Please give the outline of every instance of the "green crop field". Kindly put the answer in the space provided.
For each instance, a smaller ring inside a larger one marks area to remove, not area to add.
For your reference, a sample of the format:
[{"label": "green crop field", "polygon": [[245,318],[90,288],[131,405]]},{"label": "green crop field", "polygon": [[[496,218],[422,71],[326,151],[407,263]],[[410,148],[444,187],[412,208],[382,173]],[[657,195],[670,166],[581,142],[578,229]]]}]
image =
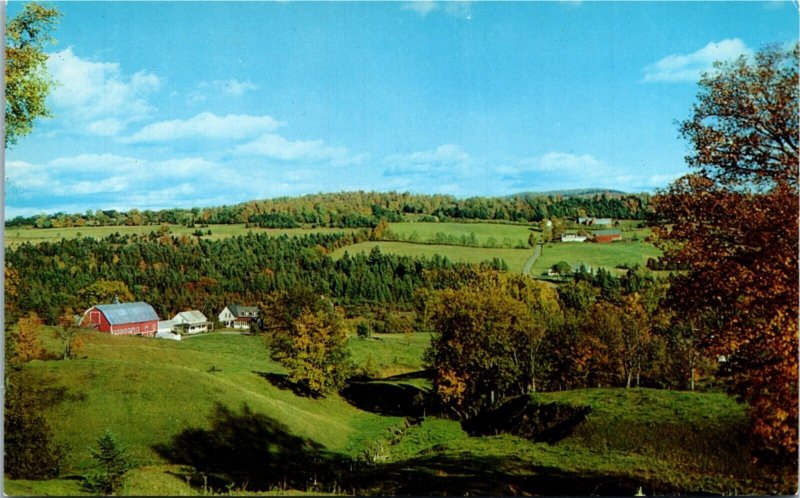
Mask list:
[{"label": "green crop field", "polygon": [[390,223],[390,230],[402,240],[424,243],[431,243],[436,242],[437,233],[446,236],[458,237],[474,235],[478,245],[493,245],[506,247],[508,246],[515,247],[520,244],[527,247],[531,228],[526,225],[518,225],[491,223],[458,223],[444,222],[440,223],[404,222],[402,223]]},{"label": "green crop field", "polygon": [[[361,410],[336,393],[320,399],[300,397],[276,381],[285,370],[270,359],[262,337],[215,333],[191,337],[179,342],[118,336],[84,330],[85,345],[81,360],[37,360],[24,364],[22,372],[28,382],[55,390],[61,398],[45,412],[58,442],[69,449],[60,481],[5,481],[6,493],[32,495],[68,495],[81,493],[79,482],[71,478],[83,474],[91,464],[87,449],[107,428],[114,432],[136,457],[139,467],[129,473],[124,495],[187,495],[202,492],[202,481],[192,481],[193,488],[181,477],[186,470],[157,451],[178,435],[211,429],[217,403],[238,414],[245,403],[255,415],[273,421],[283,437],[306,437],[343,456],[373,455],[376,460],[359,476],[360,491],[376,494],[582,494],[590,493],[596,486],[611,485],[627,494],[642,485],[646,492],[765,492],[772,488],[758,477],[761,470],[750,462],[747,445],[747,419],[743,408],[726,395],[643,389],[594,389],[537,394],[530,401],[590,408],[589,417],[555,445],[510,435],[469,436],[457,421],[431,416],[412,426],[400,418]],[[351,338],[350,346],[355,362],[362,367],[372,355],[382,376],[411,372],[422,367],[421,357],[431,337],[427,333],[377,335],[370,339]],[[373,383],[373,389],[416,389],[429,389],[429,382],[413,376]],[[44,327],[41,337],[46,350],[58,350],[52,327]],[[302,490],[272,489],[257,494],[295,494]]]},{"label": "green crop field", "polygon": [[[51,242],[79,237],[103,238],[115,233],[123,235],[130,234],[148,234],[152,232],[158,232],[160,225],[151,225],[147,226],[105,226],[54,228],[14,228],[6,229],[4,233],[4,240],[6,247],[13,247],[27,242],[35,244],[46,241]],[[180,225],[168,225],[171,235],[179,236],[184,235],[191,236],[197,229],[205,233],[209,230],[213,233],[202,237],[213,240],[240,235],[245,235],[249,232],[258,233],[267,233],[277,236],[285,234],[292,236],[313,233],[331,233],[352,232],[356,229],[328,228],[302,228],[286,229],[248,228],[243,224],[235,224],[231,225],[212,225],[202,228],[190,228]]]},{"label": "green crop field", "polygon": [[496,258],[504,260],[508,264],[510,272],[521,273],[526,261],[532,256],[532,249],[484,248],[442,245],[418,244],[403,242],[371,241],[356,244],[338,249],[330,254],[337,261],[347,252],[352,255],[363,252],[368,254],[376,245],[384,253],[395,254],[403,256],[425,257],[430,258],[437,254],[454,262],[479,263]]}]

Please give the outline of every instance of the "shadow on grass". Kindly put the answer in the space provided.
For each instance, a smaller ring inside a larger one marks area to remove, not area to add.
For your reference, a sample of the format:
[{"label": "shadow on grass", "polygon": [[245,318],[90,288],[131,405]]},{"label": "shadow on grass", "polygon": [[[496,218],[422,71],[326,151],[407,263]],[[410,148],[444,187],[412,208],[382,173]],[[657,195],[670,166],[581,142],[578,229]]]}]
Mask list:
[{"label": "shadow on grass", "polygon": [[[154,450],[171,463],[191,466],[198,473],[191,477],[191,484],[222,493],[230,487],[255,491],[298,489],[319,492],[335,491],[363,495],[544,495],[633,495],[642,482],[620,477],[565,473],[557,469],[536,467],[512,455],[478,457],[470,454],[432,454],[392,463],[371,463],[328,451],[319,444],[290,434],[286,426],[265,415],[255,413],[245,404],[238,414],[219,404],[211,414],[209,428],[189,428],[178,434],[167,444],[154,446]],[[665,488],[644,488],[647,493],[672,493],[680,490]]]},{"label": "shadow on grass", "polygon": [[[641,482],[615,476],[581,475],[564,472],[558,469],[532,466],[527,462],[512,456],[496,456],[486,457],[438,455],[382,465],[367,469],[359,478],[360,493],[377,495],[451,496],[455,495],[502,496],[539,495],[596,495],[631,496],[635,494]],[[662,489],[658,493],[675,491]]]},{"label": "shadow on grass", "polygon": [[419,381],[430,380],[431,376],[430,371],[422,370],[393,376],[381,379],[350,379],[346,387],[340,391],[340,395],[352,405],[362,410],[387,415],[397,416],[416,417],[434,414],[432,401],[429,395],[429,387],[418,385]]},{"label": "shadow on grass", "polygon": [[306,489],[316,481],[328,482],[335,474],[332,466],[339,460],[336,456],[325,451],[322,446],[312,441],[291,435],[283,424],[265,415],[254,413],[247,405],[243,405],[240,413],[236,413],[217,403],[210,417],[210,429],[190,428],[176,435],[169,444],[154,446],[155,451],[170,462],[191,466],[208,479],[204,485],[221,492],[228,483],[250,489],[265,490],[278,485],[296,489]]},{"label": "shadow on grass", "polygon": [[538,442],[545,442],[549,444],[554,444],[571,435],[576,428],[585,421],[591,410],[588,406],[577,407],[565,404],[555,403],[548,403],[542,404],[535,402],[530,396],[524,395],[512,399],[475,417],[462,422],[462,428],[472,436],[492,435],[502,433],[511,434]]}]

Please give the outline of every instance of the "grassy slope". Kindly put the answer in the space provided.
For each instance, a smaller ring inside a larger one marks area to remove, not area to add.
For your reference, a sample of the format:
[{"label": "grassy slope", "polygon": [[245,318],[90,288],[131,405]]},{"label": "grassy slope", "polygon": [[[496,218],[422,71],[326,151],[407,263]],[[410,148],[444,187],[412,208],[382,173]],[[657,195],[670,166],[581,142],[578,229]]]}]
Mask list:
[{"label": "grassy slope", "polygon": [[423,369],[422,356],[430,341],[430,333],[424,332],[412,334],[408,337],[403,334],[375,334],[369,339],[362,339],[352,336],[349,344],[353,359],[357,366],[365,366],[368,359],[371,355],[376,363],[379,377],[388,377]]},{"label": "grassy slope", "polygon": [[[365,439],[361,433],[376,433],[399,422],[397,418],[380,416],[355,409],[337,395],[318,400],[299,397],[288,391],[274,386],[258,373],[283,373],[282,368],[270,360],[259,337],[215,334],[191,338],[180,342],[160,341],[135,337],[114,337],[94,332],[86,332],[85,359],[69,361],[35,361],[26,365],[26,373],[43,380],[45,384],[66,389],[66,401],[57,406],[48,414],[59,441],[73,449],[66,462],[69,469],[80,470],[90,463],[86,449],[106,428],[118,433],[142,463],[163,463],[151,445],[165,442],[187,427],[204,427],[215,403],[220,403],[236,411],[245,402],[257,413],[263,413],[288,426],[294,434],[313,439],[336,451],[355,454],[361,449],[353,442]],[[55,346],[49,334],[44,334],[49,346]],[[212,366],[221,371],[210,372]]]},{"label": "grassy slope", "polygon": [[[594,389],[535,395],[537,401],[591,406],[591,415],[569,437],[555,444],[536,443],[509,435],[470,438],[456,421],[432,418],[406,430],[400,439],[388,437],[402,420],[357,410],[335,394],[322,400],[305,399],[276,387],[254,372],[280,373],[283,369],[269,359],[259,337],[213,334],[189,338],[179,343],[132,337],[115,337],[86,331],[86,359],[67,361],[34,361],[25,366],[26,373],[67,390],[65,400],[47,414],[60,441],[73,450],[68,459],[68,472],[81,473],[89,462],[86,450],[107,427],[119,435],[144,466],[131,473],[126,494],[192,494],[197,492],[170,473],[172,468],[150,448],[189,427],[206,427],[215,401],[236,410],[245,402],[253,409],[286,425],[293,434],[314,439],[335,451],[355,455],[380,441],[390,470],[404,476],[408,469],[433,475],[428,481],[433,487],[441,476],[464,473],[475,483],[487,478],[482,472],[500,465],[503,471],[491,477],[498,482],[519,479],[535,481],[545,475],[562,475],[556,485],[563,485],[575,476],[599,476],[603,479],[640,483],[647,489],[723,492],[768,490],[753,482],[759,469],[750,464],[743,430],[747,423],[742,407],[725,395],[648,390]],[[429,337],[423,333],[411,335],[381,335],[379,340],[350,339],[355,362],[362,365],[372,353],[383,375],[417,369]],[[46,482],[6,481],[7,491],[17,494],[72,494],[78,491],[75,481],[58,480]],[[43,338],[48,349],[58,347],[51,330],[46,329]],[[410,482],[409,491],[425,492],[429,488],[412,488],[416,478],[410,475],[397,482]],[[504,494],[507,488],[469,488]],[[208,372],[212,365],[221,371]]]},{"label": "grassy slope", "polygon": [[554,402],[591,407],[592,411],[587,418],[571,435],[555,444],[535,443],[508,434],[486,437],[471,437],[454,421],[431,418],[409,430],[401,442],[391,448],[391,460],[401,461],[432,456],[493,460],[505,463],[510,474],[533,476],[540,472],[571,472],[577,475],[606,475],[611,483],[613,476],[639,482],[648,494],[676,489],[688,492],[730,493],[770,489],[758,481],[761,470],[750,462],[746,430],[747,420],[742,406],[724,394],[682,392],[642,389],[586,389],[535,395],[534,399],[543,403]]},{"label": "grassy slope", "polygon": [[352,255],[363,252],[368,253],[373,247],[378,246],[382,252],[404,256],[426,257],[430,258],[437,254],[444,256],[454,262],[479,263],[496,257],[504,260],[508,264],[510,272],[521,273],[525,263],[533,253],[531,249],[496,249],[441,245],[418,244],[402,242],[372,241],[360,243],[338,249],[330,254],[332,258],[339,259],[347,252]]}]

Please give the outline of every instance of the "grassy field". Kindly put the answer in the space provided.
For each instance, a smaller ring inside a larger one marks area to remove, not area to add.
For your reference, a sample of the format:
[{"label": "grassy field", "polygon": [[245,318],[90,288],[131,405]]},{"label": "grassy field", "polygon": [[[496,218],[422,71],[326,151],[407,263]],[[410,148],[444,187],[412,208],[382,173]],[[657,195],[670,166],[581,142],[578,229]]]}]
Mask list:
[{"label": "grassy field", "polygon": [[374,334],[368,339],[362,339],[355,336],[351,337],[349,345],[355,364],[361,367],[365,366],[370,356],[371,356],[376,366],[379,377],[387,377],[415,371],[423,369],[422,356],[430,343],[430,334],[426,332],[409,334]]},{"label": "grassy field", "polygon": [[368,254],[374,247],[378,246],[382,252],[404,256],[426,257],[430,258],[437,254],[447,258],[454,262],[478,263],[496,258],[504,260],[508,264],[510,272],[521,273],[525,263],[532,256],[532,249],[482,248],[442,245],[418,244],[404,242],[371,241],[356,244],[338,249],[330,254],[335,259],[340,259],[347,252],[352,255],[363,252]]},{"label": "grassy field", "polygon": [[[26,228],[11,228],[4,231],[4,240],[6,247],[13,247],[28,242],[35,244],[46,241],[51,242],[79,237],[104,238],[114,233],[127,234],[148,234],[152,232],[158,232],[160,225],[152,225],[148,226],[111,226],[89,227],[49,228],[44,229]],[[209,230],[213,233],[202,237],[215,240],[240,235],[245,235],[249,232],[258,233],[268,233],[276,236],[286,234],[292,236],[313,233],[331,233],[352,232],[356,229],[328,228],[300,228],[288,229],[246,228],[244,224],[236,224],[232,225],[210,225],[204,228],[190,228],[180,225],[169,225],[171,235],[185,235],[190,236],[198,229],[205,233]]]},{"label": "grassy field", "polygon": [[657,257],[661,255],[660,251],[649,243],[641,241],[621,241],[604,244],[592,243],[552,243],[544,245],[541,257],[534,264],[530,274],[539,277],[559,261],[565,261],[571,264],[578,264],[583,263],[595,269],[602,267],[616,274],[621,274],[625,270],[617,270],[616,266],[622,264],[632,265],[637,264],[644,266],[649,257]]},{"label": "grassy field", "polygon": [[[379,431],[399,422],[395,417],[386,417],[357,410],[336,395],[320,400],[300,397],[270,381],[284,372],[281,366],[271,361],[261,338],[254,336],[217,334],[195,337],[179,342],[155,340],[137,337],[114,337],[100,333],[86,331],[85,359],[70,361],[34,361],[26,364],[26,373],[44,385],[64,389],[64,401],[55,407],[49,417],[60,442],[76,450],[68,455],[67,466],[76,470],[85,469],[89,462],[88,448],[107,428],[120,435],[126,444],[130,445],[139,461],[145,464],[165,463],[153,449],[153,445],[165,442],[186,427],[205,427],[215,402],[236,410],[245,402],[256,412],[264,413],[290,427],[295,435],[311,438],[331,449],[349,454],[360,451],[352,442]],[[47,328],[43,337],[47,346],[55,351],[56,345]]]},{"label": "grassy field", "polygon": [[447,236],[460,237],[466,235],[474,234],[479,245],[487,245],[493,238],[496,245],[513,246],[520,244],[527,246],[531,230],[529,226],[491,223],[453,223],[449,222],[435,223],[426,223],[404,222],[402,223],[390,223],[390,230],[404,240],[411,240],[422,243],[434,242],[438,233]]},{"label": "grassy field", "polygon": [[[538,443],[508,434],[478,437],[468,435],[457,421],[431,417],[411,426],[400,416],[388,416],[358,409],[336,393],[320,399],[301,398],[278,382],[285,370],[270,359],[261,337],[229,334],[208,334],[176,342],[133,337],[116,337],[84,330],[85,346],[82,359],[66,361],[35,361],[25,364],[23,372],[30,381],[62,391],[62,400],[46,413],[58,440],[70,450],[66,462],[66,476],[83,474],[91,463],[87,449],[108,428],[128,446],[141,466],[130,473],[124,493],[132,495],[196,495],[201,489],[190,487],[180,476],[183,470],[157,450],[188,430],[211,430],[221,419],[211,419],[217,403],[236,413],[247,403],[253,413],[276,423],[279,438],[306,437],[343,456],[376,455],[376,462],[364,470],[362,491],[380,494],[589,494],[598,486],[611,485],[609,492],[631,494],[641,485],[648,492],[700,492],[723,493],[770,491],[758,478],[759,467],[750,464],[746,433],[747,421],[743,408],[726,395],[637,389],[592,389],[539,394],[531,397],[531,402],[591,407],[589,417],[562,440],[554,444]],[[427,333],[380,334],[371,339],[351,338],[349,345],[356,365],[364,366],[371,355],[382,377],[408,373],[422,368],[421,356],[431,338]],[[77,481],[70,479],[41,482],[5,480],[6,493],[32,495],[72,495],[81,492]],[[429,382],[411,375],[375,383],[374,389],[396,389],[403,384],[427,388]],[[42,337],[46,349],[56,352],[59,345],[51,327],[44,327]],[[258,493],[286,494],[294,490],[262,490]]]}]

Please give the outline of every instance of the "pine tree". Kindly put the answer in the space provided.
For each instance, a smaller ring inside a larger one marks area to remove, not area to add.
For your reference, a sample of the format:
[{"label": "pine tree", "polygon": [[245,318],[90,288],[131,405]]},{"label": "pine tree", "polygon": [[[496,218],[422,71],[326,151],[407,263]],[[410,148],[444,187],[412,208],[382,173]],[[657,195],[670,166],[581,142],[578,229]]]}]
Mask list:
[{"label": "pine tree", "polygon": [[90,453],[96,464],[96,469],[86,477],[85,486],[88,491],[105,495],[112,495],[117,493],[123,485],[125,473],[133,467],[133,462],[125,448],[121,446],[116,437],[111,431],[107,430],[103,435],[97,439],[97,448],[89,448]]}]

